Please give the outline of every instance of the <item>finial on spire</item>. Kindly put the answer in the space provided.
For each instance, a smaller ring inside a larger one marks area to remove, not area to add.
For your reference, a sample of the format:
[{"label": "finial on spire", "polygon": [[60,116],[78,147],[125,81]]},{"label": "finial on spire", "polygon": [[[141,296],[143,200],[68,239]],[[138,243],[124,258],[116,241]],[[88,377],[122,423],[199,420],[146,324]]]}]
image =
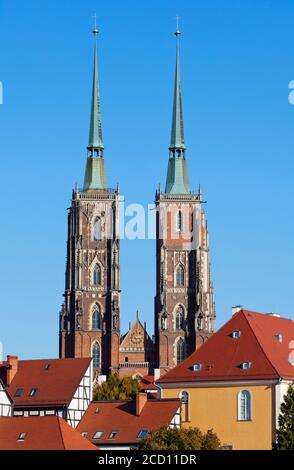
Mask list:
[{"label": "finial on spire", "polygon": [[92,32],[94,36],[95,38],[98,33],[99,35],[99,30],[97,28],[97,17],[95,12],[93,16],[94,20],[94,28]]},{"label": "finial on spire", "polygon": [[180,18],[177,14],[176,19],[176,29],[175,33],[174,33],[177,38],[181,35],[181,33],[179,29],[179,20]]}]

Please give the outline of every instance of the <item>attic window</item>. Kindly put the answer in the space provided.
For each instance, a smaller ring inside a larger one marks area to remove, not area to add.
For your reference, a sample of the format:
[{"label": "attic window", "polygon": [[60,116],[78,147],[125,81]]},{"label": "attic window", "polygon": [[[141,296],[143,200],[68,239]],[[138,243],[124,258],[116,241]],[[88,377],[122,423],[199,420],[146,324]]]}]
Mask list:
[{"label": "attic window", "polygon": [[23,442],[25,439],[27,435],[27,432],[24,432],[20,433],[20,434],[18,438],[18,441]]},{"label": "attic window", "polygon": [[148,434],[148,430],[144,429],[142,429],[139,433],[137,437],[137,438],[142,439]]},{"label": "attic window", "polygon": [[241,335],[241,331],[233,331],[232,334],[232,338],[235,339],[239,339]]},{"label": "attic window", "polygon": [[52,364],[45,364],[44,368],[46,371],[49,370],[49,369],[51,365]]},{"label": "attic window", "polygon": [[202,368],[202,364],[198,363],[194,363],[192,369],[193,367],[193,371],[197,372],[201,370]]},{"label": "attic window", "polygon": [[81,435],[85,438],[87,438],[88,434],[88,432],[86,431],[82,432]]},{"label": "attic window", "polygon": [[37,393],[38,392],[38,388],[32,388],[29,394],[30,397],[34,397]]},{"label": "attic window", "polygon": [[94,434],[93,439],[99,439],[103,436],[103,432],[102,431],[98,431]]},{"label": "attic window", "polygon": [[241,366],[243,370],[247,370],[251,368],[252,363],[248,361],[246,361],[242,363]]},{"label": "attic window", "polygon": [[15,397],[21,397],[23,393],[24,389],[22,388],[18,388],[15,393],[14,396]]},{"label": "attic window", "polygon": [[115,439],[117,436],[118,435],[118,431],[111,431],[111,432],[108,438],[111,439]]}]

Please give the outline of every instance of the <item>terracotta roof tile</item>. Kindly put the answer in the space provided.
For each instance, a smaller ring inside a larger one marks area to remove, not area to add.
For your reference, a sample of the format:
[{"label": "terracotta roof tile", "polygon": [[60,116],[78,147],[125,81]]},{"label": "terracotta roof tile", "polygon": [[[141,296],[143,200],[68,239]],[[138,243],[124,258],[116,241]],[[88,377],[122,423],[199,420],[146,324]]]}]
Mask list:
[{"label": "terracotta roof tile", "polygon": [[[294,378],[294,369],[289,361],[290,349],[290,343],[294,338],[294,324],[292,320],[245,310],[241,310],[237,313],[201,347],[179,365],[167,373],[157,381],[159,384],[173,382],[190,382],[235,380],[246,379],[263,379]],[[232,339],[232,331],[241,331],[240,339]],[[247,361],[251,362],[251,367],[246,370],[242,369],[241,364]],[[193,371],[193,365],[197,363],[201,364],[201,370],[197,372]],[[282,335],[282,341],[278,342],[278,334]]]},{"label": "terracotta roof tile", "polygon": [[[23,360],[18,361],[18,370],[10,385],[7,389],[10,395],[13,399],[16,407],[42,404],[46,404],[50,405],[55,404],[66,404],[70,401],[82,378],[91,362],[91,358],[77,358],[73,359],[53,359],[31,360]],[[19,397],[15,396],[16,390],[22,388],[24,393]],[[33,397],[28,396],[33,388],[38,388],[37,393]],[[49,368],[45,367],[49,364]]]},{"label": "terracotta roof tile", "polygon": [[[79,432],[71,427],[62,419],[56,416],[48,417],[0,417],[0,449],[3,450],[97,450],[97,447],[91,444],[88,440],[81,436]],[[21,433],[26,433],[24,440],[19,439]]]},{"label": "terracotta roof tile", "polygon": [[[140,431],[145,430],[151,431],[163,426],[169,425],[180,406],[180,401],[173,399],[160,400],[152,399],[146,403],[140,415],[136,417],[136,404],[132,401],[105,401],[93,402],[89,407],[78,426],[77,430],[81,432],[88,432],[88,438],[97,444],[101,445],[109,444],[113,445],[118,444],[127,444],[139,442],[138,435]],[[103,432],[101,439],[96,440],[92,438],[98,430]],[[118,432],[116,439],[109,439],[109,435],[113,430]],[[98,413],[95,411],[99,409]]]}]

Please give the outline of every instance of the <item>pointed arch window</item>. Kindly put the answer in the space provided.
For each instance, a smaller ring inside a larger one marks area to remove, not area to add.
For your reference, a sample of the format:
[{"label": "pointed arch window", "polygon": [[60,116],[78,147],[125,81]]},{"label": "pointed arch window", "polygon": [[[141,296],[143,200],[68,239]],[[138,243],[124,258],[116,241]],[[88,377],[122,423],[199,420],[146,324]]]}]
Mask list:
[{"label": "pointed arch window", "polygon": [[176,231],[181,232],[183,231],[183,214],[181,210],[179,210],[176,215]]},{"label": "pointed arch window", "polygon": [[176,361],[177,365],[181,363],[185,358],[185,342],[183,338],[179,338],[179,339],[176,344]]},{"label": "pointed arch window", "polygon": [[97,263],[94,268],[93,273],[93,285],[97,286],[101,286],[102,284],[102,273],[100,265]]},{"label": "pointed arch window", "polygon": [[93,309],[92,316],[92,330],[100,330],[101,328],[102,323],[101,312],[100,307],[96,304]]},{"label": "pointed arch window", "polygon": [[176,280],[175,278],[176,283],[176,287],[183,287],[185,283],[185,273],[184,268],[182,265],[178,265],[176,269]]},{"label": "pointed arch window", "polygon": [[184,320],[185,316],[184,313],[184,309],[181,305],[177,307],[176,313],[175,324],[176,330],[179,330],[184,329]]},{"label": "pointed arch window", "polygon": [[251,420],[251,412],[252,408],[251,399],[251,393],[247,390],[241,390],[238,394],[238,420],[241,421],[247,421]]},{"label": "pointed arch window", "polygon": [[93,368],[97,368],[96,369],[101,367],[101,350],[100,345],[97,341],[93,346],[92,351],[93,364]]},{"label": "pointed arch window", "polygon": [[102,231],[101,224],[101,220],[98,216],[98,218],[96,218],[93,226],[93,240],[96,241],[100,241],[102,238]]}]

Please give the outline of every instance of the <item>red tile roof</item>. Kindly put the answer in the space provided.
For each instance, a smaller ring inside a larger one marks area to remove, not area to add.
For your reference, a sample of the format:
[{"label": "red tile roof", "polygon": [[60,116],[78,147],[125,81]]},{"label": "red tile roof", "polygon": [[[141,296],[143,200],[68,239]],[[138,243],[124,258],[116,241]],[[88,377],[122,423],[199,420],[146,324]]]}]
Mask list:
[{"label": "red tile roof", "polygon": [[[7,389],[10,395],[13,399],[16,407],[44,405],[52,406],[53,404],[60,405],[69,403],[83,376],[91,363],[91,358],[78,358],[70,359],[53,359],[31,360],[24,360],[18,361],[18,370],[10,385]],[[33,387],[39,389],[34,397],[30,397],[29,394]],[[23,388],[23,394],[19,397],[15,396],[16,389]],[[46,365],[51,365],[46,370]]]},{"label": "red tile roof", "polygon": [[147,391],[151,393],[158,392],[158,386],[157,388],[154,384],[154,376],[148,375],[150,376],[145,376],[141,378],[140,382],[141,390]]},{"label": "red tile roof", "polygon": [[[80,433],[67,424],[64,420],[56,416],[48,417],[0,417],[0,450],[97,450],[97,448],[86,439],[80,435]],[[27,433],[23,441],[19,440],[21,433]]]},{"label": "red tile roof", "polygon": [[[240,310],[218,331],[201,347],[179,365],[170,371],[156,382],[160,383],[215,381],[251,379],[275,379],[282,378],[294,380],[294,368],[289,361],[290,350],[290,343],[294,338],[294,322],[290,319],[244,310]],[[251,362],[251,366],[248,370],[241,369],[241,364],[247,361]],[[241,331],[240,339],[232,339],[232,331]],[[202,365],[201,371],[195,372],[192,367],[196,362]],[[282,341],[278,342],[278,334],[282,334]]]},{"label": "red tile roof", "polygon": [[[136,405],[134,401],[101,401],[92,403],[84,415],[77,428],[78,432],[88,432],[88,439],[99,445],[133,444],[141,441],[138,437],[139,432],[143,430],[148,430],[148,432],[163,426],[169,425],[180,406],[180,401],[176,399],[166,399],[160,400],[152,399],[147,401],[140,415],[136,417]],[[92,438],[98,430],[103,432],[101,439],[96,440]],[[113,430],[118,432],[116,439],[109,439],[109,435]],[[98,413],[95,411],[99,409]]]}]

